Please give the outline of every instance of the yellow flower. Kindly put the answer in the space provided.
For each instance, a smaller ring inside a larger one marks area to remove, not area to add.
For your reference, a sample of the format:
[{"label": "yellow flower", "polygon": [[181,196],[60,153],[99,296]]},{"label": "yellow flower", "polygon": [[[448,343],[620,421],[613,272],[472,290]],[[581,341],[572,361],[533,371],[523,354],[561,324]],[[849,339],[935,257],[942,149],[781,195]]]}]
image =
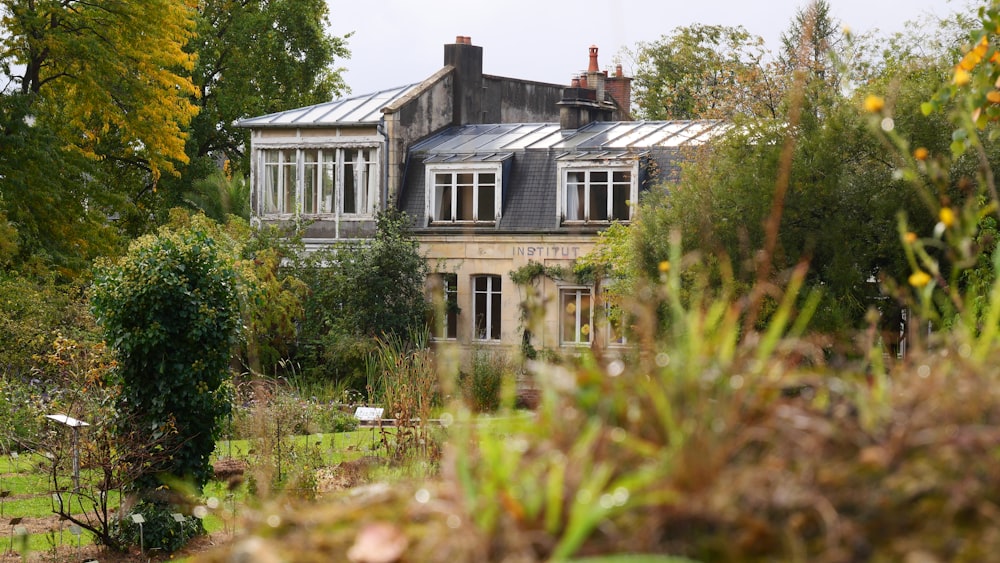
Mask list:
[{"label": "yellow flower", "polygon": [[987,100],[991,103],[996,104],[1000,103],[1000,91],[992,90],[986,94]]},{"label": "yellow flower", "polygon": [[930,275],[925,272],[918,270],[909,276],[908,280],[910,285],[917,288],[922,288],[926,286],[931,280]]},{"label": "yellow flower", "polygon": [[971,76],[969,72],[961,68],[956,68],[953,80],[953,84],[957,86],[963,86],[969,84],[971,81]]},{"label": "yellow flower", "polygon": [[870,94],[865,98],[864,102],[864,106],[865,110],[871,113],[875,113],[879,112],[883,109],[885,104],[884,99],[880,96]]},{"label": "yellow flower", "polygon": [[589,324],[585,324],[581,327],[580,331],[582,335],[586,336],[590,334],[590,326]]},{"label": "yellow flower", "polygon": [[946,227],[951,227],[955,222],[956,217],[954,211],[949,207],[943,207],[939,213],[939,219],[942,224]]},{"label": "yellow flower", "polygon": [[665,273],[669,272],[670,268],[670,262],[668,261],[662,261],[658,264],[658,268],[661,273]]},{"label": "yellow flower", "polygon": [[908,232],[904,234],[904,239],[907,244],[912,244],[917,241],[917,237],[916,233],[912,232]]},{"label": "yellow flower", "polygon": [[914,150],[914,158],[919,161],[923,161],[927,159],[929,152],[925,147],[920,147]]}]

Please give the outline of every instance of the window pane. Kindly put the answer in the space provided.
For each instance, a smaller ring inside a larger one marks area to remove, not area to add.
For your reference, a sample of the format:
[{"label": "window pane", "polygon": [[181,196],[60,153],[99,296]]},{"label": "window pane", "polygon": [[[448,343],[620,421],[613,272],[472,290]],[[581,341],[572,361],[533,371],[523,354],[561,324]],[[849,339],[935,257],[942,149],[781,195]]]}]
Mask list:
[{"label": "window pane", "polygon": [[430,326],[432,331],[432,336],[439,339],[444,338],[453,339],[457,338],[457,317],[458,313],[457,290],[457,274],[435,274],[431,281],[433,308]]},{"label": "window pane", "polygon": [[628,186],[623,187],[616,185],[614,189],[612,205],[612,218],[622,221],[626,221],[630,220],[630,207],[628,204],[630,190]]},{"label": "window pane", "polygon": [[304,151],[303,208],[303,213],[308,214],[313,214],[317,212],[318,206],[318,190],[319,174],[318,151],[311,150],[309,151]]},{"label": "window pane", "polygon": [[322,157],[322,185],[320,211],[322,213],[334,213],[335,179],[335,151],[324,151]]},{"label": "window pane", "polygon": [[279,212],[280,191],[280,178],[279,155],[278,151],[269,150],[264,152],[264,164],[261,209],[261,213],[275,213]]},{"label": "window pane", "polygon": [[608,214],[607,210],[608,204],[608,179],[609,175],[607,171],[590,171],[589,204],[587,219],[595,221],[606,221]]},{"label": "window pane", "polygon": [[562,294],[561,306],[562,316],[562,330],[561,341],[565,343],[568,342],[575,342],[578,329],[577,320],[577,315],[576,296],[575,292],[565,291]]},{"label": "window pane", "polygon": [[455,219],[459,221],[471,221],[475,218],[472,213],[473,197],[473,193],[472,174],[458,174],[458,187],[456,188],[455,213]]},{"label": "window pane", "polygon": [[283,202],[280,212],[285,213],[294,213],[297,211],[296,206],[296,194],[297,187],[296,176],[296,151],[294,150],[283,150],[281,157],[281,178],[279,181]]},{"label": "window pane", "polygon": [[457,339],[457,325],[458,309],[457,286],[457,274],[447,274],[444,276],[445,294],[446,335],[450,339]]},{"label": "window pane", "polygon": [[561,342],[569,344],[584,344],[590,342],[591,324],[591,297],[589,289],[574,289],[561,291]]},{"label": "window pane", "polygon": [[474,197],[473,192],[474,186],[460,183],[457,189],[456,216],[456,220],[469,221],[474,219],[473,211]]},{"label": "window pane", "polygon": [[478,340],[487,340],[487,314],[488,294],[476,292],[474,298],[475,318],[474,337]]},{"label": "window pane", "polygon": [[485,186],[481,185],[478,194],[478,204],[477,217],[479,221],[495,221],[495,186]]},{"label": "window pane", "polygon": [[363,196],[359,212],[368,215],[372,214],[374,205],[377,198],[378,182],[380,176],[375,158],[376,158],[376,153],[375,149],[369,149],[365,151],[366,156],[365,173],[365,181],[363,184]]},{"label": "window pane", "polygon": [[500,321],[501,305],[501,297],[499,289],[499,278],[497,278],[494,291],[491,295],[490,322],[490,339],[495,340],[500,340],[501,336],[501,325]]},{"label": "window pane", "polygon": [[434,210],[433,208],[431,220],[444,221],[448,221],[452,220],[452,199],[451,178],[451,174],[435,174]]},{"label": "window pane", "polygon": [[627,221],[631,219],[631,211],[628,203],[630,199],[631,187],[631,171],[614,171],[612,177],[613,181],[612,206],[612,219]]},{"label": "window pane", "polygon": [[356,150],[344,150],[343,177],[342,212],[346,214],[353,214],[357,213],[357,196],[356,192],[357,186],[355,174],[356,174],[356,168],[354,158],[356,154]]},{"label": "window pane", "polygon": [[566,220],[583,220],[585,196],[586,191],[584,181],[584,172],[568,172],[567,176],[566,193]]},{"label": "window pane", "polygon": [[590,188],[589,219],[595,221],[606,221],[608,218],[607,206],[608,208],[608,188],[606,184],[592,184]]},{"label": "window pane", "polygon": [[474,296],[473,304],[474,326],[474,339],[481,340],[500,340],[501,326],[500,320],[501,312],[501,278],[497,276],[477,276],[473,278]]}]

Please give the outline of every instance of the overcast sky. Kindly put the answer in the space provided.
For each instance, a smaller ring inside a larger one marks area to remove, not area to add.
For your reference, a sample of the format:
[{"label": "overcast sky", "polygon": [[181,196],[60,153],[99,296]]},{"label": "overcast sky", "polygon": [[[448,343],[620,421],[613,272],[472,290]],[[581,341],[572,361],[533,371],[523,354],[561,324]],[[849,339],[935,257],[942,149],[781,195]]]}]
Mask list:
[{"label": "overcast sky", "polygon": [[[634,48],[638,42],[655,40],[677,28],[695,23],[731,26],[741,25],[751,33],[763,37],[770,51],[776,50],[781,33],[787,29],[796,11],[806,5],[806,0],[372,0],[327,0],[330,7],[330,31],[339,36],[354,32],[347,42],[353,57],[338,63],[346,68],[345,79],[355,95],[421,81],[442,67],[444,43],[453,43],[457,35],[470,36],[473,44],[484,47],[484,73],[493,75],[568,84],[573,75],[587,69],[589,45],[598,45],[601,69],[612,68],[623,48]],[[829,0],[833,16],[856,33],[877,29],[885,35],[905,29],[906,23],[931,17],[942,18],[968,7],[968,0]],[[622,60],[629,75],[628,60]]]}]

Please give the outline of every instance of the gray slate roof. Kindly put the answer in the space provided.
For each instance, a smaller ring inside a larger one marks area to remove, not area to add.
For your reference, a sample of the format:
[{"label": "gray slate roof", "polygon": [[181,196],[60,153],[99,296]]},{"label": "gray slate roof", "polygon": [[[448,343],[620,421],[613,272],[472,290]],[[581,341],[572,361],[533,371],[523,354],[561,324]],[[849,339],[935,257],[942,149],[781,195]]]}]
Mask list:
[{"label": "gray slate roof", "polygon": [[[460,162],[503,162],[503,199],[501,220],[497,226],[476,227],[472,230],[517,232],[536,231],[558,232],[562,230],[557,211],[557,162],[569,160],[640,160],[640,190],[658,181],[677,180],[681,148],[699,145],[724,132],[730,125],[720,121],[699,120],[694,121],[624,122],[595,122],[577,130],[562,130],[555,123],[488,124],[452,127],[413,145],[409,151],[403,188],[398,204],[411,217],[418,232],[446,232],[457,228],[468,230],[469,226],[428,226],[425,215],[425,166],[431,163]],[[657,178],[646,177],[646,169],[658,170]],[[654,167],[642,165],[654,163]]]},{"label": "gray slate roof", "polygon": [[324,127],[350,125],[376,125],[382,117],[381,110],[394,101],[408,94],[420,84],[416,83],[372,93],[355,96],[314,105],[242,120],[238,122],[239,127],[251,128]]}]

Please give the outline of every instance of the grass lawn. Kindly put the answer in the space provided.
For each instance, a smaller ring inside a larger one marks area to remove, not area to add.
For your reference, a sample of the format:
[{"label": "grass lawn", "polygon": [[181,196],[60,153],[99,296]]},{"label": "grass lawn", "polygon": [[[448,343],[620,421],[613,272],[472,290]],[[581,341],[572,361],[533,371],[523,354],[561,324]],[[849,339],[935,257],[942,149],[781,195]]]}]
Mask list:
[{"label": "grass lawn", "polygon": [[[93,543],[93,538],[85,531],[77,537],[65,527],[62,532],[30,533],[25,537],[17,537],[13,518],[22,518],[28,520],[53,518],[53,499],[48,473],[48,459],[38,454],[21,454],[16,457],[8,455],[0,456],[0,496],[0,525],[0,555],[19,551],[25,544],[30,553],[45,552],[60,546]],[[311,466],[330,466],[367,455],[376,455],[380,436],[378,429],[362,428],[353,432],[285,437],[281,447],[283,471],[294,472],[306,453]],[[207,505],[216,507],[204,519],[205,528],[210,533],[226,530],[246,499],[246,485],[229,492],[224,483],[210,481],[204,489],[204,498]],[[217,444],[213,459],[232,458],[254,461],[253,443],[248,440],[223,440]],[[83,507],[68,493],[63,493],[64,502],[69,502],[73,513],[80,513]],[[120,501],[115,491],[109,498],[109,505],[116,509]],[[81,481],[86,482],[87,469],[81,472]]]}]

